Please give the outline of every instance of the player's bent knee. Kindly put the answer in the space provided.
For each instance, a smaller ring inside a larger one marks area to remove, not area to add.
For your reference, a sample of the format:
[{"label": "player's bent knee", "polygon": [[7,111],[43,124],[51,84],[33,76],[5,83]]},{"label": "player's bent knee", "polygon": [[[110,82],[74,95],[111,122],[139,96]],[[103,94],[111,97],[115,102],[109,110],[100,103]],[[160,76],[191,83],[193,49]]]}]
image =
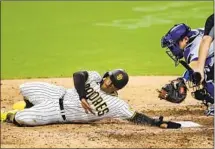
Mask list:
[{"label": "player's bent knee", "polygon": [[29,98],[32,98],[35,94],[36,93],[31,91],[34,91],[35,86],[36,88],[40,86],[38,85],[41,83],[35,82],[26,82],[28,83],[24,83],[19,86],[20,92],[25,99],[29,100]]},{"label": "player's bent knee", "polygon": [[28,82],[21,84],[19,87],[19,88],[21,91],[25,90],[29,88],[33,88],[31,87],[36,86],[43,84],[40,82]]},{"label": "player's bent knee", "polygon": [[23,83],[25,84],[21,84],[19,87],[20,93],[24,96],[26,96],[26,92],[25,92],[28,87],[29,87],[29,83]]}]

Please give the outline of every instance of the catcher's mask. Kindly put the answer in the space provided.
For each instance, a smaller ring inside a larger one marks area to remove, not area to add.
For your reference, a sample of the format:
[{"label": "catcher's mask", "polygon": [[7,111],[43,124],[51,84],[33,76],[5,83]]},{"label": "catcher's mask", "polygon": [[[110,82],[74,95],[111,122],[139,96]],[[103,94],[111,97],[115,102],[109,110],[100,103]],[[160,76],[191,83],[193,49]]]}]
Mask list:
[{"label": "catcher's mask", "polygon": [[169,57],[175,62],[175,66],[177,66],[179,63],[179,59],[183,58],[183,50],[179,48],[179,41],[183,39],[186,36],[190,36],[188,35],[191,31],[190,27],[186,25],[183,23],[179,24],[177,24],[172,27],[167,33],[166,35],[162,37],[161,42],[161,47],[163,48],[167,48],[166,52]]},{"label": "catcher's mask", "polygon": [[103,77],[104,78],[108,77],[109,76],[113,84],[117,89],[121,89],[128,83],[129,79],[128,74],[122,69],[116,69],[105,73]]}]

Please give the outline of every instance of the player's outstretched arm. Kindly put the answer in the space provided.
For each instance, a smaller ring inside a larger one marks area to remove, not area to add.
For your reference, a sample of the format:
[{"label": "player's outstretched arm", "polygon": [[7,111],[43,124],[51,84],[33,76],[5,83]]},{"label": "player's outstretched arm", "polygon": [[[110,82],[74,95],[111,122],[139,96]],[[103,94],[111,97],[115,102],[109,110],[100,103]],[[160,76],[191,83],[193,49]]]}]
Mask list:
[{"label": "player's outstretched arm", "polygon": [[163,121],[163,116],[162,116],[158,119],[154,119],[147,116],[141,113],[137,112],[135,112],[134,116],[132,118],[128,119],[130,121],[136,124],[148,125],[155,126],[162,128],[175,129],[177,129],[181,127],[181,124],[169,121]]}]

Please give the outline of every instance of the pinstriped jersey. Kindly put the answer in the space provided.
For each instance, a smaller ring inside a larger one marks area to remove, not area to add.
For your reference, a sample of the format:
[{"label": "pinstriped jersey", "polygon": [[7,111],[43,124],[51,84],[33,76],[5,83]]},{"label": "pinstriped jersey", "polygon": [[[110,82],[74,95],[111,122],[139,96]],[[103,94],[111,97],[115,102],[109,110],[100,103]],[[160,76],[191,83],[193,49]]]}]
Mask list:
[{"label": "pinstriped jersey", "polygon": [[[79,96],[75,88],[67,89],[61,86],[56,85],[43,82],[35,82],[25,83],[20,86],[20,90],[22,95],[30,102],[35,106],[25,109],[16,113],[15,120],[20,124],[36,126],[34,125],[43,125],[52,123],[77,122],[88,122],[93,121],[100,120],[104,118],[115,118],[128,119],[132,117],[135,112],[131,109],[127,103],[115,95],[108,94],[104,92],[100,89],[100,83],[102,78],[97,72],[93,71],[88,71],[88,79],[85,84],[85,88],[87,100],[93,110],[93,112],[96,114],[94,115],[90,113],[86,115],[85,111],[81,105],[81,100],[80,102]],[[59,99],[63,97],[64,98],[63,102],[64,110],[60,110]],[[66,115],[66,121],[63,120],[62,115]]]},{"label": "pinstriped jersey", "polygon": [[64,97],[64,105],[65,113],[67,120],[67,121],[78,122],[94,121],[99,120],[105,118],[117,118],[126,119],[131,118],[134,114],[134,112],[127,103],[115,95],[108,94],[104,92],[100,89],[100,83],[102,79],[102,78],[97,72],[93,71],[88,71],[88,79],[85,84],[86,97],[89,104],[95,114],[96,115],[90,114],[92,113],[86,114],[85,111],[81,105],[81,104],[78,93],[77,93],[76,89],[68,89]]}]

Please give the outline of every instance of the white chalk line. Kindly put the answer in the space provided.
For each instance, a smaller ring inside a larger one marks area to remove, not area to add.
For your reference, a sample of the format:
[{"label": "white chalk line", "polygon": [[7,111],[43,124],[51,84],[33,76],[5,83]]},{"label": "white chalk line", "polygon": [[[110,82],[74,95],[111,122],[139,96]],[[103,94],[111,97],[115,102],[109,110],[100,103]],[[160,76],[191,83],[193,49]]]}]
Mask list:
[{"label": "white chalk line", "polygon": [[[142,16],[139,18],[135,18],[119,19],[113,20],[110,22],[99,22],[92,25],[98,26],[115,27],[117,27],[123,29],[133,29],[144,28],[149,27],[153,25],[160,25],[174,23],[175,19],[179,19],[188,20],[191,18],[193,18],[193,14],[195,14],[195,20],[196,19],[200,19],[205,18],[205,14],[204,13],[200,13],[204,10],[208,10],[207,9],[206,7],[195,8],[197,7],[192,8],[192,6],[189,11],[185,16],[183,11],[182,13],[179,8],[179,10],[175,9],[177,8],[185,5],[188,6],[195,5],[195,4],[183,2],[179,3],[172,3],[162,6],[159,5],[151,7],[146,7],[142,6],[134,7],[133,6],[132,11],[139,12],[154,12],[149,15]],[[174,8],[174,15],[171,15],[168,13],[164,10],[171,9]],[[197,16],[196,14],[197,12],[198,14]]]}]

